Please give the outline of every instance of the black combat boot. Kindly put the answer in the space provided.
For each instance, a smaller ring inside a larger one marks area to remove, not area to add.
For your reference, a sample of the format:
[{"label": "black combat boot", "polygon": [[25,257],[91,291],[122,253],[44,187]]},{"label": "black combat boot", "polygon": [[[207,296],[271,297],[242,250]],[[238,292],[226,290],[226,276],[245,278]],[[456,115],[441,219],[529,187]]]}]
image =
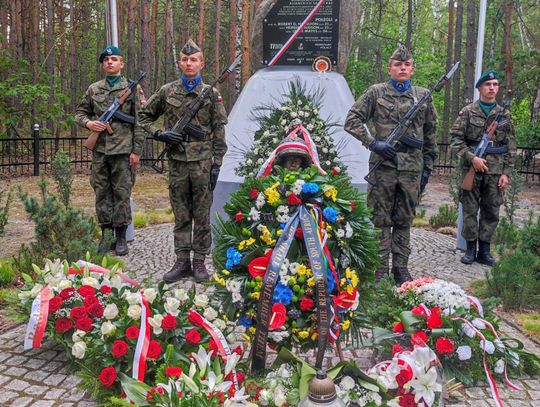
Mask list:
[{"label": "black combat boot", "polygon": [[98,245],[98,249],[97,250],[99,254],[104,254],[108,252],[110,248],[107,244],[108,238],[112,233],[112,225],[110,224],[102,224],[101,227],[102,234]]},{"label": "black combat boot", "polygon": [[207,271],[206,267],[204,263],[204,259],[193,259],[193,269],[195,280],[196,282],[200,282],[207,281],[211,278]]},{"label": "black combat boot", "polygon": [[475,260],[477,249],[477,242],[478,241],[475,240],[471,241],[466,241],[467,248],[465,254],[461,259],[462,264],[472,264]]},{"label": "black combat boot", "polygon": [[487,242],[479,240],[479,246],[478,253],[476,257],[476,261],[479,263],[490,266],[494,266],[497,262],[496,261],[492,256],[490,252],[490,242]]},{"label": "black combat boot", "polygon": [[388,268],[380,268],[375,271],[375,283],[379,283],[383,278],[387,276],[389,271]]},{"label": "black combat boot", "polygon": [[187,278],[192,275],[191,268],[191,263],[189,258],[184,258],[180,259],[177,259],[170,271],[164,274],[163,279],[166,283],[173,283],[178,281],[183,278]]},{"label": "black combat boot", "polygon": [[116,240],[115,249],[116,255],[120,256],[124,256],[125,255],[129,252],[127,244],[126,237],[127,226],[122,226],[120,227],[116,227],[115,230]]},{"label": "black combat boot", "polygon": [[401,286],[404,282],[411,281],[412,281],[412,278],[407,268],[407,267],[392,266],[392,272],[397,286]]}]

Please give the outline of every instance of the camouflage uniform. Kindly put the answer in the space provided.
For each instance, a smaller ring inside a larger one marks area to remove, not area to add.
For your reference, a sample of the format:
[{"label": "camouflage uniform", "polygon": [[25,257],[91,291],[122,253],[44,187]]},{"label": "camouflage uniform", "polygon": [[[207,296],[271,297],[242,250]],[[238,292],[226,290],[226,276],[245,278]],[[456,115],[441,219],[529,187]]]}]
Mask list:
[{"label": "camouflage uniform", "polygon": [[[185,151],[181,152],[176,148],[169,148],[168,156],[170,169],[169,176],[169,191],[171,204],[175,217],[174,240],[176,256],[180,259],[189,259],[190,251],[194,251],[194,259],[203,259],[210,251],[211,241],[210,218],[210,209],[212,202],[212,192],[210,186],[210,170],[213,163],[221,167],[223,157],[227,150],[224,126],[227,122],[227,115],[218,91],[214,88],[208,95],[202,106],[190,123],[203,129],[206,134],[205,139],[201,141],[194,139],[184,143]],[[191,102],[207,84],[198,85],[191,93],[185,90],[180,80],[165,85],[157,92],[149,98],[140,116],[140,124],[149,134],[154,134],[161,129],[153,122],[164,114],[164,129],[171,129],[184,113]]]},{"label": "camouflage uniform", "polygon": [[[437,115],[431,99],[421,107],[410,128],[408,135],[424,143],[421,150],[398,143],[396,161],[384,160],[382,164],[373,174],[376,185],[368,187],[367,203],[373,212],[372,219],[375,226],[380,229],[379,240],[380,270],[385,274],[388,270],[389,257],[392,252],[392,267],[407,268],[410,251],[410,229],[418,201],[421,175],[424,167],[431,170],[437,154],[435,135]],[[371,86],[352,107],[348,114],[344,129],[368,147],[376,140],[386,140],[404,114],[429,90],[414,86],[402,93],[398,92],[390,83],[382,83]],[[382,158],[379,154],[371,153],[369,161],[371,166]],[[374,128],[374,137],[363,127],[371,120]]]},{"label": "camouflage uniform", "polygon": [[[146,134],[143,129],[138,126],[123,122],[117,119],[113,119],[110,124],[113,130],[113,134],[103,131],[93,151],[90,182],[96,194],[96,211],[99,223],[117,228],[129,225],[132,220],[129,200],[135,179],[135,170],[130,166],[129,157],[131,153],[141,155]],[[76,120],[79,125],[85,128],[87,123],[91,120],[95,120],[111,105],[113,101],[128,85],[128,81],[124,78],[112,88],[104,79],[90,85],[76,110]],[[136,117],[136,124],[140,107],[139,92],[134,92],[121,107],[122,112]]]},{"label": "camouflage uniform", "polygon": [[[503,124],[498,127],[493,137],[493,147],[508,146],[508,152],[501,154],[489,154],[485,156],[489,170],[487,174],[476,172],[472,191],[461,190],[460,199],[463,211],[463,224],[462,237],[468,241],[478,240],[489,243],[499,221],[499,209],[503,201],[503,194],[498,187],[499,178],[503,174],[509,177],[514,167],[516,150],[515,132],[511,120],[510,113],[507,112]],[[460,165],[464,175],[468,172],[471,165],[471,161],[475,156],[474,151],[489,123],[502,108],[498,104],[486,117],[480,106],[480,102],[476,101],[462,109],[451,129],[451,138],[452,148],[460,160]],[[478,213],[480,209],[480,218],[478,223]]]}]

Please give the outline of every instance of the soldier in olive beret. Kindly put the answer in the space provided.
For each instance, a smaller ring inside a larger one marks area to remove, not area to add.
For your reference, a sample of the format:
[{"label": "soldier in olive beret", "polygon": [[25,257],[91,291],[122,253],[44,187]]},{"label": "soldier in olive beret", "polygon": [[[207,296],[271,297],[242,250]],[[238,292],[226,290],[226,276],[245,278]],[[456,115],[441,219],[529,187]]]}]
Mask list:
[{"label": "soldier in olive beret", "polygon": [[491,266],[496,263],[490,252],[490,241],[499,221],[499,212],[503,199],[503,193],[509,184],[509,178],[515,164],[516,144],[515,132],[511,119],[510,113],[506,112],[504,120],[497,128],[484,158],[476,157],[475,150],[489,124],[503,108],[496,101],[496,96],[499,91],[499,74],[493,70],[488,70],[482,74],[475,84],[481,98],[466,106],[459,112],[458,116],[451,129],[451,144],[453,149],[460,161],[463,175],[473,166],[475,171],[475,177],[472,191],[461,190],[460,196],[463,212],[463,227],[462,234],[467,246],[465,255],[460,259],[463,264],[471,264],[475,261]]},{"label": "soldier in olive beret", "polygon": [[102,230],[102,236],[97,250],[102,254],[109,250],[106,238],[107,231],[114,231],[116,239],[114,246],[116,254],[122,256],[128,253],[126,238],[127,227],[132,221],[130,203],[131,190],[135,180],[135,170],[138,164],[146,135],[143,129],[138,126],[137,117],[141,108],[140,91],[134,92],[121,107],[121,112],[125,114],[124,118],[131,116],[130,123],[115,116],[110,123],[113,133],[106,132],[106,124],[97,120],[109,107],[113,102],[129,85],[128,80],[121,74],[124,64],[121,50],[117,46],[107,45],[99,56],[99,60],[106,74],[106,78],[90,85],[76,110],[76,120],[79,125],[94,132],[100,132],[100,136],[93,152],[90,182],[96,194],[96,214]]},{"label": "soldier in olive beret", "polygon": [[[164,281],[170,283],[192,276],[198,281],[208,280],[209,276],[204,263],[205,258],[210,252],[211,243],[210,212],[213,196],[211,178],[216,180],[227,148],[225,141],[225,127],[227,116],[221,95],[215,88],[208,94],[207,99],[189,123],[193,128],[197,128],[202,137],[183,135],[185,139],[181,148],[176,145],[168,146],[169,172],[169,188],[171,205],[175,216],[174,243],[177,259],[171,270],[164,275]],[[185,113],[189,105],[207,85],[202,81],[201,72],[205,65],[202,50],[190,39],[182,48],[178,64],[183,73],[181,79],[165,85],[149,98],[141,115],[141,124],[147,132],[159,140],[168,142],[170,130]],[[162,131],[155,121],[164,115],[164,126],[167,131]],[[190,258],[193,251],[193,268]]]},{"label": "soldier in olive beret", "polygon": [[[379,230],[379,247],[380,265],[375,275],[377,282],[389,272],[390,253],[392,258],[392,273],[397,285],[412,279],[407,267],[410,253],[410,230],[419,198],[419,192],[423,191],[433,168],[434,161],[437,155],[437,147],[435,139],[437,115],[431,99],[423,105],[410,126],[408,136],[409,143],[399,142],[395,148],[385,141],[407,111],[422,98],[428,90],[411,84],[411,77],[415,70],[413,56],[405,46],[399,46],[391,56],[387,68],[389,81],[371,86],[356,102],[349,112],[345,124],[345,130],[361,141],[364,146],[372,151],[369,161],[370,167],[383,158],[382,165],[373,173],[376,185],[369,185],[367,202],[372,211],[372,221]],[[369,132],[367,125],[370,121],[374,129],[374,135]]]}]

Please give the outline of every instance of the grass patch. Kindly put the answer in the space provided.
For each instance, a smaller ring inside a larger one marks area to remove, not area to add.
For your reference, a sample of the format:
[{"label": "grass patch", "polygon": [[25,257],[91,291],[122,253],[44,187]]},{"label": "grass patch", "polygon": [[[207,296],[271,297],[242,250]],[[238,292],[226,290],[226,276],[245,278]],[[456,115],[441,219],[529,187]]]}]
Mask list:
[{"label": "grass patch", "polygon": [[134,224],[135,228],[143,228],[152,225],[174,222],[174,216],[169,208],[164,210],[155,212],[154,211],[144,212],[135,212]]},{"label": "grass patch", "polygon": [[147,226],[147,222],[145,213],[143,212],[135,212],[134,217],[134,227],[137,228],[143,228]]},{"label": "grass patch", "polygon": [[536,311],[535,312],[517,313],[515,316],[518,322],[526,333],[528,335],[540,341],[540,312]]},{"label": "grass patch", "polygon": [[0,259],[0,287],[4,287],[9,286],[15,282],[16,272],[13,266],[11,258],[6,258],[4,259]]},{"label": "grass patch", "polygon": [[480,298],[486,298],[490,296],[488,283],[486,279],[481,279],[479,280],[475,280],[470,283],[470,291],[471,289],[473,295]]}]

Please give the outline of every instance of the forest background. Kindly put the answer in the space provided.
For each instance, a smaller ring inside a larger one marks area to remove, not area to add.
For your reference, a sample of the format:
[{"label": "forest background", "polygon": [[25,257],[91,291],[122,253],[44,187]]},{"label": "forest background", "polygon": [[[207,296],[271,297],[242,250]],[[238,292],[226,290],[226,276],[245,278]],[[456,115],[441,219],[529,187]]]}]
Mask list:
[{"label": "forest background", "polygon": [[[89,85],[104,76],[97,58],[107,41],[106,0],[0,0],[0,138],[28,137],[33,122],[41,124],[44,134],[57,137],[75,137],[81,130],[74,124],[74,109]],[[426,87],[433,83],[457,61],[461,60],[461,68],[444,90],[433,97],[440,116],[439,142],[448,142],[448,129],[462,107],[473,100],[479,4],[478,0],[342,0],[341,11],[352,23],[344,26],[348,57],[339,64],[356,98],[371,84],[385,81],[388,57],[400,41],[412,49],[417,69],[412,82]],[[242,66],[220,88],[229,110],[259,61],[254,60],[252,49],[257,29],[257,12],[268,0],[117,0],[119,43],[127,62],[124,74],[134,80],[141,69],[149,73],[142,85],[147,97],[162,85],[179,78],[173,58],[189,37],[204,48],[207,66],[203,73],[205,81],[210,82],[242,51]],[[540,0],[488,0],[485,34],[483,69],[498,69],[503,84],[499,96],[512,98],[512,112],[520,146],[540,148]]]}]

